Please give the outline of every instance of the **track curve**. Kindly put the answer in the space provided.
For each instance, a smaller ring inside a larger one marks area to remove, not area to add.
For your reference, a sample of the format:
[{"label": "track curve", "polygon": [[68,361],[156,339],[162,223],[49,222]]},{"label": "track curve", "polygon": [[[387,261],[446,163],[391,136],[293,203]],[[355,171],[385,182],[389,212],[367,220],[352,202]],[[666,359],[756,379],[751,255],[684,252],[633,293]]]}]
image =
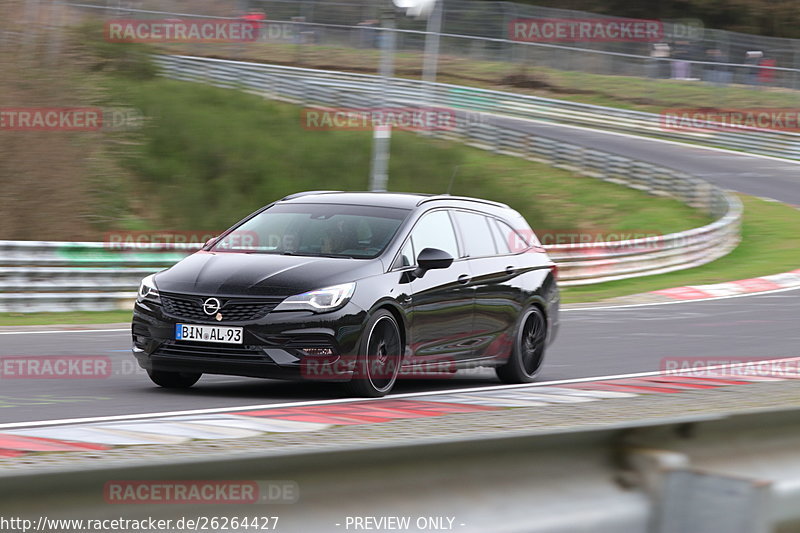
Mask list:
[{"label": "track curve", "polygon": [[[550,348],[541,381],[594,377],[659,370],[666,357],[721,359],[740,357],[767,359],[794,356],[800,335],[797,331],[800,290],[731,299],[613,309],[603,308],[566,311],[558,341]],[[100,379],[60,380],[0,379],[0,423],[20,422],[117,415],[318,400],[341,397],[341,390],[332,384],[294,383],[207,375],[196,387],[186,393],[155,388],[132,361],[127,330],[0,334],[0,356],[106,356],[112,361],[113,375]],[[729,189],[800,206],[800,165],[791,162],[588,129],[491,116],[488,120],[509,127],[685,171]],[[396,393],[484,386],[499,383],[491,370],[456,375],[448,379],[399,382]]]}]

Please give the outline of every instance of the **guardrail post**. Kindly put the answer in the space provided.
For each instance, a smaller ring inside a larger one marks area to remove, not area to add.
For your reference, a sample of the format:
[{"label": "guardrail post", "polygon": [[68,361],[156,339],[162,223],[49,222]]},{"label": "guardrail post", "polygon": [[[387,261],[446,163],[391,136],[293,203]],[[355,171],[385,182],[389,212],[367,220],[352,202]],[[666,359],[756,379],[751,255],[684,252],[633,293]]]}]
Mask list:
[{"label": "guardrail post", "polygon": [[653,506],[651,533],[767,533],[770,529],[769,507],[771,483],[753,478],[739,477],[691,468],[689,457],[685,454],[668,450],[648,449],[635,449],[627,451],[626,464],[633,468],[638,482],[633,482],[649,493]]}]

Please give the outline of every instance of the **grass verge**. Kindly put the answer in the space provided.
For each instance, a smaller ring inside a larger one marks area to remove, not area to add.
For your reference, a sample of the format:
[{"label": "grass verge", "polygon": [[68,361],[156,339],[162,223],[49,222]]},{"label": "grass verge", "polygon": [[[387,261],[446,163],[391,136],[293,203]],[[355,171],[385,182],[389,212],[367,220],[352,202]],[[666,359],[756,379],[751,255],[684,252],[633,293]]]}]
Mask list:
[{"label": "grass verge", "polygon": [[[312,131],[303,127],[301,108],[233,90],[156,78],[135,83],[111,82],[111,91],[116,98],[142,111],[148,120],[141,134],[141,142],[132,147],[128,165],[137,181],[138,198],[158,189],[157,200],[146,205],[151,212],[141,212],[136,229],[169,228],[184,230],[221,230],[270,201],[304,189],[368,190],[372,134],[368,131]],[[452,176],[457,174],[450,192],[504,202],[521,212],[533,227],[564,232],[590,232],[645,231],[649,233],[668,233],[708,224],[709,218],[673,199],[649,196],[645,193],[545,165],[407,132],[398,132],[392,136],[389,190],[425,193],[447,192]]]}]

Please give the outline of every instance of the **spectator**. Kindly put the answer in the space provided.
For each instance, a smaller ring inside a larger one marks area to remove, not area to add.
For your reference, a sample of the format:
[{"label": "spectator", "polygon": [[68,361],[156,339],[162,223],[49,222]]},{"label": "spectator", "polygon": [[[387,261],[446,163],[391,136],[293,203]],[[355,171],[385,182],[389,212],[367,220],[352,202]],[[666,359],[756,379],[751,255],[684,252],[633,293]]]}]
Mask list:
[{"label": "spectator", "polygon": [[706,61],[711,64],[705,64],[705,80],[714,85],[723,85],[727,82],[726,75],[727,74],[726,67],[722,64],[727,62],[722,53],[718,48],[713,48],[706,51]]},{"label": "spectator", "polygon": [[675,58],[672,62],[672,78],[675,79],[685,80],[690,78],[691,69],[690,58],[691,53],[688,41],[679,41],[675,44],[673,56]]},{"label": "spectator", "polygon": [[263,28],[266,23],[267,18],[264,12],[255,11],[251,11],[240,17],[240,19],[249,23],[253,29],[253,34],[258,36],[257,40],[261,40],[263,36],[261,34]]},{"label": "spectator", "polygon": [[378,48],[380,44],[379,41],[379,31],[376,29],[380,27],[380,20],[366,20],[356,24],[360,28],[359,33],[359,48]]},{"label": "spectator", "polygon": [[670,55],[670,46],[666,43],[654,43],[652,46],[650,56],[652,59],[650,65],[650,77],[657,78],[664,78],[668,77],[667,72],[668,68],[667,66]]},{"label": "spectator", "polygon": [[758,82],[758,65],[763,55],[763,51],[747,51],[745,57],[744,64],[749,66],[746,69],[745,76],[746,84],[751,85],[756,85]]},{"label": "spectator", "polygon": [[776,61],[772,59],[763,58],[759,63],[758,81],[760,85],[771,85],[774,79],[775,72],[776,71],[772,68],[776,66]]}]

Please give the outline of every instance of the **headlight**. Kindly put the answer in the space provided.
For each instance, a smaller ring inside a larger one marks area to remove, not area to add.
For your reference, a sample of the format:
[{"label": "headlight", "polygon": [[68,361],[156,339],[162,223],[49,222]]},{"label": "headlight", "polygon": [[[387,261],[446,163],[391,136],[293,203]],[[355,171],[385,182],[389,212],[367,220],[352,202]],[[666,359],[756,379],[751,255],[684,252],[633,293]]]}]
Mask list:
[{"label": "headlight", "polygon": [[310,310],[316,312],[325,312],[334,310],[340,308],[349,300],[353,293],[355,288],[355,283],[348,283],[311,291],[287,298],[276,307],[274,311],[299,310]]},{"label": "headlight", "polygon": [[142,301],[146,300],[160,302],[160,297],[154,282],[154,275],[149,275],[142,280],[138,292],[138,301]]}]

